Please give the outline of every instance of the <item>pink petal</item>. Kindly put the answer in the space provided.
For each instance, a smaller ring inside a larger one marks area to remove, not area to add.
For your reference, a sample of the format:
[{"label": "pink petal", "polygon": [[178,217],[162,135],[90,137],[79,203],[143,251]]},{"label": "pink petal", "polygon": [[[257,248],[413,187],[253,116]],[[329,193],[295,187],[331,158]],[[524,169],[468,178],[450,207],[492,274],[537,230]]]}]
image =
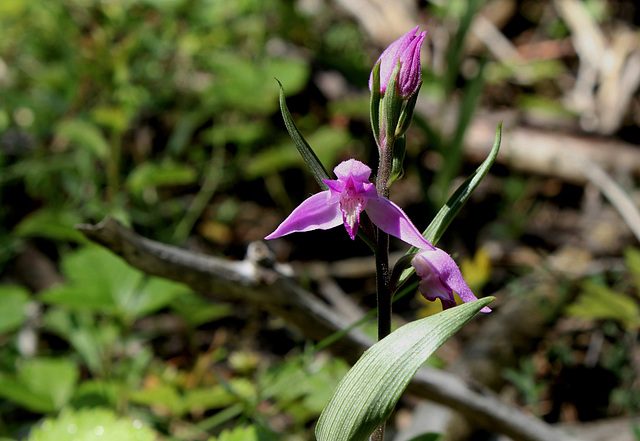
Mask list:
[{"label": "pink petal", "polygon": [[403,63],[398,82],[401,96],[407,98],[413,95],[416,91],[421,79],[421,70],[420,55],[421,47],[426,36],[426,31],[423,31],[416,37],[401,55],[400,59]]},{"label": "pink petal", "polygon": [[426,257],[429,253],[423,252],[415,256],[411,262],[415,269],[416,273],[420,279],[418,287],[420,291],[427,300],[434,301],[438,298],[442,300],[443,309],[447,309],[456,306],[455,298],[452,290],[449,286],[444,285],[437,270]]},{"label": "pink petal", "polygon": [[[392,73],[400,56],[409,46],[412,41],[416,38],[415,35],[419,28],[417,25],[413,30],[408,32],[390,44],[383,52],[379,58],[380,64],[380,81],[381,93],[385,92]],[[369,89],[372,90],[373,86],[373,74],[371,73],[369,81]]]},{"label": "pink petal", "polygon": [[421,249],[435,249],[421,234],[401,208],[388,199],[381,197],[369,199],[365,210],[369,216],[372,222],[385,232],[398,238],[411,245]]},{"label": "pink petal", "polygon": [[[477,298],[470,289],[463,277],[460,270],[455,262],[448,253],[438,248],[421,252],[424,256],[438,272],[442,282],[456,292],[465,303],[477,300]],[[485,307],[480,311],[486,313],[491,312],[491,308]]]},{"label": "pink petal", "polygon": [[350,159],[342,162],[334,168],[334,172],[339,179],[341,181],[345,180],[350,177],[357,181],[364,181],[369,182],[369,177],[371,173],[371,169],[366,165],[361,162],[354,159]]},{"label": "pink petal", "polygon": [[343,223],[342,214],[338,201],[330,201],[330,191],[326,190],[318,193],[308,198],[299,205],[278,227],[274,232],[265,237],[265,239],[272,239],[296,232],[304,232],[318,229],[325,230],[335,227]]}]

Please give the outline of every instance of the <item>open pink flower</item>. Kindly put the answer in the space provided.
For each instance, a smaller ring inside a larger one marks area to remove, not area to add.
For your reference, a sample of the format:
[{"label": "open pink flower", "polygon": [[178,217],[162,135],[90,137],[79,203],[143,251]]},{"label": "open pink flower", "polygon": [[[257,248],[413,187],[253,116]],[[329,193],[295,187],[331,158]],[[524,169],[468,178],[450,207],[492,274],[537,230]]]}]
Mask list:
[{"label": "open pink flower", "polygon": [[[443,309],[447,309],[457,305],[453,292],[457,293],[464,302],[470,302],[477,299],[465,281],[455,261],[451,258],[449,254],[442,250],[434,247],[433,249],[424,249],[413,258],[412,263],[420,279],[418,288],[426,299],[433,301],[437,298],[441,298]],[[485,307],[480,312],[491,312],[491,308]]]},{"label": "open pink flower", "polygon": [[350,159],[336,166],[334,171],[338,179],[334,180],[322,180],[330,189],[318,193],[306,199],[280,224],[276,230],[264,239],[272,239],[296,232],[304,232],[318,229],[327,230],[343,223],[351,239],[355,239],[360,221],[360,213],[365,210],[372,222],[385,232],[399,238],[409,244],[422,249],[432,249],[433,247],[422,235],[402,210],[390,200],[378,195],[374,184],[369,181],[371,170],[368,166],[354,159]]},{"label": "open pink flower", "polygon": [[[407,99],[414,95],[421,81],[421,72],[420,55],[421,47],[426,36],[426,30],[415,35],[420,26],[416,26],[412,31],[410,31],[389,45],[383,52],[379,58],[380,64],[380,91],[383,95],[386,90],[397,62],[400,60],[401,66],[398,78],[397,84],[399,95],[403,98]],[[373,90],[373,71],[369,80],[369,89]]]}]

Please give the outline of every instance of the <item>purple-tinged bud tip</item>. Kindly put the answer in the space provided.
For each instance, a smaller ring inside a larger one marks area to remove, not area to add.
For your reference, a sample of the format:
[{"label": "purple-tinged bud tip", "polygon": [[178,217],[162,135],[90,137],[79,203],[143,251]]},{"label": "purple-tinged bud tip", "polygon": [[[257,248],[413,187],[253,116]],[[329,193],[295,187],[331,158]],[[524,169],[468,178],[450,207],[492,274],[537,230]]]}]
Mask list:
[{"label": "purple-tinged bud tip", "polygon": [[[426,36],[426,30],[416,34],[420,26],[416,26],[413,30],[407,33],[389,45],[379,58],[380,66],[380,90],[381,94],[385,93],[395,67],[399,59],[401,65],[397,85],[399,94],[402,98],[407,99],[417,92],[421,79],[420,53],[422,44]],[[369,89],[373,90],[373,71],[369,80]]]}]

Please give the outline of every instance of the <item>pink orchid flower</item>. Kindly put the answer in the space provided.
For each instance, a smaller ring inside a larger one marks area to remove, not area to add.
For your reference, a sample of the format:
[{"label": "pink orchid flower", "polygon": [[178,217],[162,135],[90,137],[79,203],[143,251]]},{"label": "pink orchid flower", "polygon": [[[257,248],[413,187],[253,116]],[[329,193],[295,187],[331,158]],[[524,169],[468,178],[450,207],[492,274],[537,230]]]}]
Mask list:
[{"label": "pink orchid flower", "polygon": [[371,170],[368,166],[354,159],[350,159],[336,166],[334,171],[338,179],[334,180],[322,180],[330,188],[313,195],[301,203],[278,227],[274,232],[264,238],[272,239],[296,232],[303,232],[320,229],[327,230],[343,223],[351,239],[355,239],[359,225],[361,212],[365,211],[373,223],[379,227],[382,231],[399,238],[409,244],[422,249],[433,247],[420,233],[400,207],[384,197],[378,195],[374,184],[369,181]]},{"label": "pink orchid flower", "polygon": [[[398,78],[397,84],[399,95],[403,98],[407,99],[414,95],[418,88],[421,80],[421,72],[420,55],[421,47],[426,36],[426,30],[415,35],[420,26],[416,26],[413,30],[407,33],[389,45],[383,52],[379,58],[380,64],[380,91],[383,95],[386,90],[397,62],[400,60],[401,66]],[[369,80],[369,89],[373,90],[373,71]]]},{"label": "pink orchid flower", "polygon": [[[455,291],[465,303],[473,301],[477,299],[465,281],[458,266],[448,253],[438,248],[433,247],[433,249],[424,249],[413,258],[412,263],[420,280],[418,286],[420,291],[427,300],[433,301],[437,298],[440,298],[444,309],[448,309],[457,305],[454,295]],[[486,313],[491,312],[491,308],[485,307],[480,311]]]}]

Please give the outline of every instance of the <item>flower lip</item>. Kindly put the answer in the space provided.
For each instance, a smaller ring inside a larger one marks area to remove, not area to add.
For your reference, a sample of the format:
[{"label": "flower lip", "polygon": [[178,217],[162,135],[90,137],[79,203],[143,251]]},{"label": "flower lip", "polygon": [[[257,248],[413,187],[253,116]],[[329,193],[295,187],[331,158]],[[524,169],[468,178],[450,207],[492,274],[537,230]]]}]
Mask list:
[{"label": "flower lip", "polygon": [[[457,293],[464,303],[478,300],[467,284],[454,260],[444,251],[435,247],[431,249],[423,250],[414,257],[412,264],[416,270],[416,274],[420,277],[419,288],[424,297],[430,300],[441,299],[444,310],[457,305],[453,293]],[[480,312],[491,312],[491,308],[483,307]]]}]

